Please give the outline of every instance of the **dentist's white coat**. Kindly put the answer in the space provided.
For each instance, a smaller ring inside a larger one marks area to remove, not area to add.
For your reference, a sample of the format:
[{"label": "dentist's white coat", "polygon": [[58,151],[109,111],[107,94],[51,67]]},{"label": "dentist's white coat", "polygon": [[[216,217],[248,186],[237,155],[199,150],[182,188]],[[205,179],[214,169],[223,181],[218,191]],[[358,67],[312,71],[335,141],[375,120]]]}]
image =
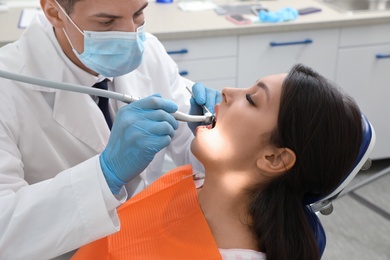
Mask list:
[{"label": "dentist's white coat", "polygon": [[[50,259],[119,230],[119,224],[115,208],[120,204],[110,192],[101,172],[98,155],[104,149],[110,133],[103,116],[93,99],[88,95],[57,90],[0,79],[0,259]],[[67,59],[55,39],[52,27],[43,16],[33,22],[18,41],[0,49],[0,69],[50,80],[90,86],[95,83],[96,78],[82,71]],[[190,95],[185,88],[185,80],[179,76],[176,64],[169,57],[159,41],[151,35],[147,35],[146,48],[143,61],[138,69],[125,76],[114,79],[114,86],[112,90],[136,96],[143,97],[156,93],[176,102],[182,112],[188,112]],[[157,154],[154,160],[142,175],[143,180],[152,181],[160,175],[163,158],[166,153],[172,156],[179,165],[191,162],[191,155],[189,150],[192,134],[185,123],[181,123],[170,146]],[[135,186],[143,187],[143,183],[139,176],[128,190],[130,196]],[[115,101],[110,105],[115,110],[126,104]]]}]

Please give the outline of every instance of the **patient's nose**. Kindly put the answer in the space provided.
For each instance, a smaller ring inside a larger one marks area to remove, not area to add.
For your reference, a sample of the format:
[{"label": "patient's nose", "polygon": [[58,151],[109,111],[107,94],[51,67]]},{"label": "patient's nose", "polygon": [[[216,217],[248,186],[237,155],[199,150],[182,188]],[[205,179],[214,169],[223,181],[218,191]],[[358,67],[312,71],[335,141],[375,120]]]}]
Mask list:
[{"label": "patient's nose", "polygon": [[231,102],[231,101],[233,98],[238,89],[234,88],[224,88],[222,91],[222,103],[227,103]]}]

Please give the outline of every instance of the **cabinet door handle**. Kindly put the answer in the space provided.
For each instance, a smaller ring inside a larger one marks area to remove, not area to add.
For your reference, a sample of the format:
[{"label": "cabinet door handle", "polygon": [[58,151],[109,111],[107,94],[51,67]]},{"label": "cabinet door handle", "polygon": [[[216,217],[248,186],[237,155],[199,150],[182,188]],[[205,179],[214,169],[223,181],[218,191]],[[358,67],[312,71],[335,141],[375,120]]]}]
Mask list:
[{"label": "cabinet door handle", "polygon": [[387,54],[376,54],[376,58],[379,59],[390,58],[390,54],[385,55]]},{"label": "cabinet door handle", "polygon": [[180,70],[179,75],[184,76],[189,74],[189,72],[185,70],[182,71],[181,72]]},{"label": "cabinet door handle", "polygon": [[180,49],[182,50],[171,51],[167,51],[168,54],[171,55],[180,54],[184,54],[188,53],[188,49]]},{"label": "cabinet door handle", "polygon": [[270,42],[270,46],[272,47],[281,46],[291,45],[306,44],[310,44],[314,41],[310,39],[306,39],[302,41],[285,42]]}]

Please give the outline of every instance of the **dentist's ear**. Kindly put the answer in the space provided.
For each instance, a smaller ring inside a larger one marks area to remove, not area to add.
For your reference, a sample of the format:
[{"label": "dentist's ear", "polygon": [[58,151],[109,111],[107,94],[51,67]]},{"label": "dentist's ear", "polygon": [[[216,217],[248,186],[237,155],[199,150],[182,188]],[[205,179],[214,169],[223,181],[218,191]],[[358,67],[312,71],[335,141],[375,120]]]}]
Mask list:
[{"label": "dentist's ear", "polygon": [[274,148],[268,148],[257,160],[257,167],[266,175],[270,177],[282,174],[291,169],[295,165],[296,159],[296,155],[291,149],[287,148],[278,148],[272,147]]},{"label": "dentist's ear", "polygon": [[63,26],[63,20],[62,20],[60,15],[61,11],[59,8],[57,3],[53,0],[40,0],[40,4],[43,11],[45,15],[54,28],[62,28]]}]

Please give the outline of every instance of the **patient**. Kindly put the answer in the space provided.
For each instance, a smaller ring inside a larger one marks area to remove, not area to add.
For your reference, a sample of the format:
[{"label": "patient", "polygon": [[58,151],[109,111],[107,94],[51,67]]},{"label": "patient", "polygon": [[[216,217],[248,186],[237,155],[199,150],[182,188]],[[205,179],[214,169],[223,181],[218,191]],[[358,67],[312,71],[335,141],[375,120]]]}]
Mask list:
[{"label": "patient", "polygon": [[[216,107],[217,124],[213,127],[199,127],[192,143],[192,152],[204,165],[206,173],[202,187],[196,190],[193,180],[182,176],[191,176],[191,167],[179,167],[179,171],[164,175],[162,179],[179,174],[180,178],[158,181],[123,205],[118,213],[121,221],[121,231],[85,246],[76,253],[74,259],[134,259],[132,251],[137,251],[144,246],[151,247],[137,253],[145,259],[183,259],[182,250],[192,254],[191,259],[290,259],[311,260],[320,258],[315,238],[303,210],[303,197],[310,195],[320,196],[333,190],[349,170],[357,156],[362,138],[361,113],[354,101],[313,70],[299,63],[286,74],[272,75],[260,79],[249,89],[224,89],[222,102]],[[163,189],[172,186],[170,195]]]}]

